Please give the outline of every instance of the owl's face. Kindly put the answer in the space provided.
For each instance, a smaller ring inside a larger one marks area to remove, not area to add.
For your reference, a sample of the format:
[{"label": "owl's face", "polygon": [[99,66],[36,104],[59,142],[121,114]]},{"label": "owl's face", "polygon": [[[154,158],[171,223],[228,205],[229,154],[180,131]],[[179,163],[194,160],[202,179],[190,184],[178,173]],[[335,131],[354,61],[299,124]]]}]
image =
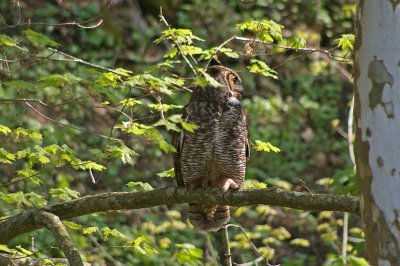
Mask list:
[{"label": "owl's face", "polygon": [[243,88],[241,79],[239,75],[234,70],[221,66],[213,66],[209,68],[207,72],[217,81],[225,86],[221,89],[226,90],[227,90],[230,97],[241,98],[241,93],[243,92]]}]

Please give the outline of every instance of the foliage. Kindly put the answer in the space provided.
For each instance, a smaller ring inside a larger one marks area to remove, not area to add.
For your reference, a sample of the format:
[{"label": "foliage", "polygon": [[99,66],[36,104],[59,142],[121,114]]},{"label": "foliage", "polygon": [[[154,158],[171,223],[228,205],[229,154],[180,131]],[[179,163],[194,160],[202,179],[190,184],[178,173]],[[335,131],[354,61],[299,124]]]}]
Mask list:
[{"label": "foliage", "polygon": [[[197,125],[185,122],[178,113],[188,100],[191,86],[222,86],[205,72],[209,62],[224,64],[238,71],[245,87],[242,103],[249,121],[250,142],[253,149],[266,152],[253,152],[248,166],[246,188],[274,186],[286,189],[308,189],[313,192],[356,193],[353,166],[347,155],[348,143],[340,134],[345,128],[351,93],[349,81],[342,78],[332,62],[321,57],[307,57],[305,47],[335,48],[329,58],[350,59],[355,36],[349,33],[352,29],[353,3],[339,0],[323,4],[317,9],[314,2],[276,0],[250,2],[194,1],[166,1],[163,5],[164,15],[171,27],[158,23],[159,1],[116,2],[111,8],[100,1],[28,1],[19,8],[4,2],[0,3],[2,17],[0,37],[1,60],[0,65],[0,181],[0,210],[2,218],[30,209],[105,191],[136,191],[176,185],[170,158],[175,150],[171,143],[171,133],[196,131]],[[221,238],[216,234],[205,235],[194,231],[186,221],[186,206],[162,206],[158,208],[88,215],[64,222],[84,259],[94,265],[104,265],[115,259],[124,265],[216,265],[222,248]],[[247,237],[241,231],[229,230],[234,262],[254,260],[253,246],[273,264],[289,265],[363,265],[363,234],[355,217],[351,217],[349,235],[361,241],[347,244],[348,256],[343,258],[337,248],[341,243],[342,217],[335,212],[306,213],[267,206],[240,207],[233,212],[232,222],[242,225],[246,230]],[[27,255],[42,258],[63,256],[59,250],[47,248],[54,245],[52,235],[42,229],[33,234],[36,253],[30,254],[31,237],[25,235],[14,239],[8,246],[0,245],[0,251],[19,256]],[[235,35],[248,40],[224,42]],[[23,23],[14,27],[6,26],[16,24],[19,10]],[[82,23],[78,25],[56,25],[65,21]],[[93,26],[100,18],[104,20],[98,27]]]}]

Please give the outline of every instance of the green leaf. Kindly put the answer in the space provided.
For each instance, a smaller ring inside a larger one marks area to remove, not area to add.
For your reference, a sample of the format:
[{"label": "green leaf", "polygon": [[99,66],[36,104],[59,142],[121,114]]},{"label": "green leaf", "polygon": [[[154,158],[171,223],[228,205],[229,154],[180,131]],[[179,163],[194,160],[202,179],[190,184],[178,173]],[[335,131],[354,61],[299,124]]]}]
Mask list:
[{"label": "green leaf", "polygon": [[11,254],[15,253],[15,250],[8,248],[6,245],[0,244],[0,251],[3,252]]},{"label": "green leaf", "polygon": [[140,254],[150,256],[148,255],[158,254],[158,251],[153,247],[149,245],[153,243],[149,237],[141,235],[135,239],[127,242],[126,245],[131,246],[135,252],[140,253]]},{"label": "green leaf", "polygon": [[16,171],[18,172],[16,173],[20,176],[27,177],[35,175],[37,175],[39,172],[35,170],[28,168],[26,169]]},{"label": "green leaf", "polygon": [[92,170],[101,171],[107,168],[104,166],[91,161],[85,161],[80,164],[80,168],[83,170],[90,170],[88,169]]},{"label": "green leaf", "polygon": [[88,227],[83,229],[83,234],[86,235],[92,234],[96,232],[97,231],[99,231],[99,228],[97,227]]},{"label": "green leaf", "polygon": [[156,174],[160,177],[165,178],[175,177],[175,175],[174,168],[170,168],[172,169],[169,169],[165,171],[158,173]]},{"label": "green leaf", "polygon": [[258,140],[256,140],[255,143],[255,149],[258,151],[262,151],[279,153],[281,150],[277,147],[276,147],[269,142],[265,142]]},{"label": "green leaf", "polygon": [[120,76],[116,74],[111,72],[107,72],[100,75],[100,77],[95,82],[101,86],[108,87],[113,87],[113,88],[117,87],[118,83],[118,82],[121,78]]},{"label": "green leaf", "polygon": [[14,139],[16,141],[20,141],[24,138],[27,137],[31,139],[42,139],[42,137],[41,133],[38,132],[30,129],[26,129],[19,127],[13,131]]},{"label": "green leaf", "polygon": [[342,36],[334,41],[338,43],[338,45],[336,45],[344,51],[348,51],[351,50],[352,52],[355,39],[355,35],[353,34],[343,34],[344,35],[340,35]]},{"label": "green leaf", "polygon": [[176,152],[176,148],[168,143],[162,138],[161,138],[157,139],[157,140],[159,144],[159,146],[164,152],[168,153],[166,152],[173,151],[171,152]]},{"label": "green leaf", "polygon": [[58,199],[62,202],[68,201],[74,199],[78,199],[80,194],[79,192],[72,190],[67,187],[63,187],[63,188],[50,189],[49,194],[53,197]]},{"label": "green leaf", "polygon": [[255,34],[257,38],[264,42],[270,42],[277,41],[279,42],[283,40],[283,35],[282,37],[281,30],[285,27],[281,25],[272,20],[263,20],[259,21],[253,19],[236,25],[236,26],[239,30],[251,32]]},{"label": "green leaf", "polygon": [[26,193],[24,196],[26,200],[26,201],[23,202],[28,206],[37,206],[42,207],[47,205],[47,200],[42,196],[34,192],[28,192],[30,193]]},{"label": "green leaf", "polygon": [[103,227],[101,230],[101,231],[104,235],[105,236],[105,240],[109,239],[107,238],[111,236],[112,236],[116,238],[125,238],[125,235],[121,233],[121,232],[116,229],[111,229],[108,227]]},{"label": "green leaf", "polygon": [[308,247],[310,246],[310,242],[306,239],[301,238],[297,238],[290,241],[290,243],[291,245],[303,247]]},{"label": "green leaf", "polygon": [[28,256],[32,256],[33,254],[32,252],[22,247],[20,246],[22,245],[18,245],[17,247],[16,245],[16,249],[23,253],[24,254]]},{"label": "green leaf", "polygon": [[191,265],[197,265],[198,261],[199,263],[203,257],[203,250],[197,248],[192,244],[188,243],[185,243],[181,244],[176,244],[177,249],[178,247],[177,259],[180,264],[188,263]]},{"label": "green leaf", "polygon": [[74,230],[80,230],[83,226],[79,224],[69,221],[64,221],[63,224],[70,228]]},{"label": "green leaf", "polygon": [[142,104],[142,101],[132,98],[128,98],[126,99],[122,100],[121,99],[120,104],[124,106],[130,107],[140,104]]},{"label": "green leaf", "polygon": [[302,48],[306,47],[306,41],[303,37],[296,35],[292,35],[287,39],[288,45],[294,48]]},{"label": "green leaf", "polygon": [[167,104],[161,104],[161,107],[159,103],[153,104],[152,103],[147,105],[148,107],[154,109],[158,111],[160,111],[162,105],[162,108],[164,112],[168,112],[169,110],[180,109],[181,109],[185,106],[181,105]]},{"label": "green leaf", "polygon": [[3,163],[12,164],[12,163],[16,158],[16,156],[14,154],[10,153],[4,149],[2,148],[0,148],[0,163]]},{"label": "green leaf", "polygon": [[198,128],[199,126],[195,124],[191,123],[188,123],[183,121],[181,123],[183,128],[187,131],[190,131],[188,132],[194,133],[194,130]]},{"label": "green leaf", "polygon": [[11,129],[6,126],[0,124],[0,133],[4,134],[5,135],[9,135],[7,134],[11,133]]},{"label": "green leaf", "polygon": [[198,77],[193,83],[195,86],[199,86],[204,87],[209,85],[216,88],[217,88],[225,86],[218,82],[212,77],[202,69],[199,68],[198,71],[201,72],[202,76]]},{"label": "green leaf", "polygon": [[7,46],[11,47],[16,46],[16,42],[10,37],[6,35],[2,34],[0,36],[0,46]]},{"label": "green leaf", "polygon": [[53,74],[51,75],[45,76],[40,78],[39,81],[40,81],[42,86],[45,87],[63,87],[67,85],[71,85],[72,83],[68,76],[59,74]]},{"label": "green leaf", "polygon": [[114,70],[119,73],[121,75],[126,77],[130,76],[133,72],[130,70],[129,70],[122,68],[118,68]]},{"label": "green leaf", "polygon": [[131,187],[131,191],[134,192],[141,191],[145,191],[152,190],[153,188],[150,184],[142,182],[135,182],[131,181],[126,185],[130,187]]},{"label": "green leaf", "polygon": [[352,255],[349,255],[347,258],[347,259],[351,266],[366,266],[370,265],[366,259],[361,257],[357,257]]},{"label": "green leaf", "polygon": [[265,62],[255,59],[251,59],[250,61],[251,65],[247,67],[251,73],[255,73],[260,74],[266,77],[270,77],[274,79],[278,79],[277,72],[268,66]]},{"label": "green leaf", "polygon": [[35,91],[35,89],[34,84],[31,83],[26,81],[20,80],[12,80],[10,81],[2,83],[4,84],[8,87],[15,90],[26,90]]},{"label": "green leaf", "polygon": [[137,153],[128,147],[123,144],[119,145],[121,146],[110,146],[106,151],[107,158],[108,157],[113,158],[117,158],[121,159],[124,164],[128,164],[133,165],[135,164],[136,157],[139,155]]},{"label": "green leaf", "polygon": [[182,130],[174,123],[166,119],[160,119],[160,120],[156,122],[156,123],[152,125],[155,126],[165,126],[168,131],[172,130],[178,132]]},{"label": "green leaf", "polygon": [[34,31],[30,29],[26,30],[22,32],[27,36],[28,41],[30,42],[35,46],[43,46],[43,45],[47,46],[56,47],[60,45],[56,42],[52,40],[48,37],[44,35]]},{"label": "green leaf", "polygon": [[165,30],[161,33],[161,37],[155,40],[154,43],[158,44],[162,41],[167,40],[171,40],[173,43],[178,44],[186,44],[190,45],[194,43],[192,42],[195,40],[201,41],[205,41],[204,40],[194,35],[190,29],[177,29],[174,28]]}]

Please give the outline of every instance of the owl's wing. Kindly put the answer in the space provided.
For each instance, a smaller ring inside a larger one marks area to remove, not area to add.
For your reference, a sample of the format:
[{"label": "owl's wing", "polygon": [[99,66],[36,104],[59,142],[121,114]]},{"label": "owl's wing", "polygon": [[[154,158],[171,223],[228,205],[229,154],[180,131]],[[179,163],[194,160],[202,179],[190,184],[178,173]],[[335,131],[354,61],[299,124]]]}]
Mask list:
[{"label": "owl's wing", "polygon": [[175,173],[175,177],[179,186],[184,186],[183,176],[182,175],[181,168],[181,164],[180,160],[182,147],[184,139],[184,130],[180,132],[174,133],[173,138],[173,144],[176,150],[176,153],[174,153],[173,160],[174,169]]}]

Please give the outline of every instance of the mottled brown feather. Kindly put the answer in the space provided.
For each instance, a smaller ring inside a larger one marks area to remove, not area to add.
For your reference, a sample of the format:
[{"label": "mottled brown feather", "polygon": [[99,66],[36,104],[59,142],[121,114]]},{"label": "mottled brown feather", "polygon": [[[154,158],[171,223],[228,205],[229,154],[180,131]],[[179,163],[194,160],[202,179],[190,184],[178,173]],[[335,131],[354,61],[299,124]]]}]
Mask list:
[{"label": "mottled brown feather", "polygon": [[[183,109],[183,119],[190,123],[194,123],[199,126],[193,133],[184,131],[175,135],[173,142],[177,151],[174,157],[174,166],[176,178],[179,186],[184,186],[191,190],[202,187],[217,187],[224,190],[240,187],[244,181],[246,164],[250,154],[247,136],[246,118],[239,100],[241,97],[240,93],[242,89],[240,76],[234,71],[222,66],[213,66],[207,72],[215,79],[225,87],[219,88],[208,87],[202,88],[194,88],[190,101]],[[201,205],[189,204],[189,219],[192,225],[198,230],[215,231],[221,228],[230,218],[229,206]]]}]

